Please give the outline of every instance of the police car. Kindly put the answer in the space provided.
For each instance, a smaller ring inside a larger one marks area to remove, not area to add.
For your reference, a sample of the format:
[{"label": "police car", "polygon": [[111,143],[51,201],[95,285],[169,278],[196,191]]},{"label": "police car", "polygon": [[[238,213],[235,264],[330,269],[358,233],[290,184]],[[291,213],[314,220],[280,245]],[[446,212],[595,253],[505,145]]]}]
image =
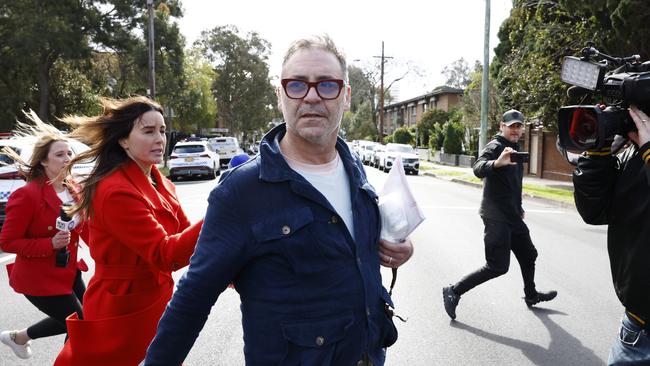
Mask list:
[{"label": "police car", "polygon": [[174,148],[169,158],[169,180],[174,181],[181,177],[206,176],[210,179],[215,179],[220,173],[220,156],[207,141],[188,141],[177,143]]},{"label": "police car", "polygon": [[[6,204],[11,193],[26,184],[19,172],[12,158],[1,151],[5,147],[11,147],[20,157],[25,163],[29,163],[33,150],[37,138],[31,137],[15,137],[17,138],[0,139],[0,170],[0,228],[5,221],[5,210]],[[73,166],[72,171],[72,175],[82,176],[90,173],[95,163],[81,163]],[[90,149],[87,145],[75,140],[69,139],[70,148],[75,155]]]}]

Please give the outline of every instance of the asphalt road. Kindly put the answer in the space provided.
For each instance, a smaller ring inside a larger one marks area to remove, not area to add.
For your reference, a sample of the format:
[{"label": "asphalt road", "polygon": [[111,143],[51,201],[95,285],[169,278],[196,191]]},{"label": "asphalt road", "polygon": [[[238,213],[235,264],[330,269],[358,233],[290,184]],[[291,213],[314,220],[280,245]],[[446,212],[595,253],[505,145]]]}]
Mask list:
[{"label": "asphalt road", "polygon": [[[513,256],[509,273],[476,288],[463,296],[457,311],[457,321],[450,321],[443,309],[441,289],[483,264],[482,222],[477,214],[481,189],[424,176],[408,176],[408,180],[427,218],[412,235],[416,255],[399,271],[397,284],[393,296],[399,314],[409,319],[406,323],[397,323],[400,334],[398,342],[388,350],[386,365],[604,365],[623,309],[614,295],[606,252],[606,228],[585,225],[575,211],[528,199],[524,200],[526,220],[539,253],[536,280],[539,289],[556,289],[559,293],[557,299],[529,311],[523,301],[523,286],[518,266]],[[229,289],[220,297],[184,365],[240,365],[244,363],[239,301],[236,291]],[[25,327],[41,317],[40,313],[20,295],[15,294],[7,284],[6,271],[0,271],[0,328],[4,330]],[[7,347],[0,345],[0,365],[50,365],[63,342],[63,335],[33,341],[34,358],[26,361],[18,360]],[[204,215],[207,195],[217,181],[191,181],[177,183],[177,191],[190,220],[197,220]],[[386,174],[372,168],[367,168],[370,181],[380,191]],[[385,284],[390,282],[390,270],[382,270]]]}]

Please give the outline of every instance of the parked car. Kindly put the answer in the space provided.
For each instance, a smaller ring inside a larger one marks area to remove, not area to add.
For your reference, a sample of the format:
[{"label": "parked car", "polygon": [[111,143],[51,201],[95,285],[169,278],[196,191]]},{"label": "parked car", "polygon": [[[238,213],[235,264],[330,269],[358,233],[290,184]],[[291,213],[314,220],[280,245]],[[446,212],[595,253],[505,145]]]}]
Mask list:
[{"label": "parked car", "polygon": [[231,158],[236,155],[244,152],[240,147],[238,141],[235,137],[216,137],[208,140],[209,143],[214,150],[219,154],[220,160],[220,165],[226,167],[230,161]]},{"label": "parked car", "polygon": [[386,145],[378,144],[374,147],[371,159],[370,165],[374,167],[379,168],[379,163],[385,152]]},{"label": "parked car", "polygon": [[363,163],[369,165],[371,162],[372,157],[374,153],[374,149],[379,144],[375,142],[373,142],[368,144],[366,143],[360,145],[360,153],[359,155]]},{"label": "parked car", "polygon": [[379,163],[379,169],[388,172],[392,167],[394,161],[398,155],[401,155],[403,165],[406,173],[412,173],[416,175],[419,173],[419,157],[413,147],[406,144],[388,143],[385,148],[385,152],[381,155]]},{"label": "parked car", "polygon": [[215,179],[220,173],[220,156],[207,141],[192,141],[188,142],[180,142],[175,145],[169,159],[169,177],[171,181],[175,181],[181,177],[206,176],[210,179]]},{"label": "parked car", "polygon": [[[9,196],[16,190],[26,184],[19,172],[13,159],[1,151],[5,147],[10,147],[19,155],[22,161],[28,163],[31,158],[36,138],[32,137],[16,137],[18,138],[0,139],[0,176],[0,228],[5,221],[5,209]],[[75,164],[71,169],[73,176],[81,176],[89,174],[94,166],[94,162]],[[70,139],[70,147],[74,155],[89,150],[88,146],[78,141]]]}]

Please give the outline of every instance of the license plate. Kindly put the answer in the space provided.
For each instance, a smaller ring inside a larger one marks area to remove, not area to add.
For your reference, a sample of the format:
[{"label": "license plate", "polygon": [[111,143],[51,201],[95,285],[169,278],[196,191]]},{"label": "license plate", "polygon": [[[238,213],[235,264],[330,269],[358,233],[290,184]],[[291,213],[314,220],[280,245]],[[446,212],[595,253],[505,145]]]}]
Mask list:
[{"label": "license plate", "polygon": [[194,158],[192,157],[186,157],[185,160],[187,162],[193,162],[194,160]]}]

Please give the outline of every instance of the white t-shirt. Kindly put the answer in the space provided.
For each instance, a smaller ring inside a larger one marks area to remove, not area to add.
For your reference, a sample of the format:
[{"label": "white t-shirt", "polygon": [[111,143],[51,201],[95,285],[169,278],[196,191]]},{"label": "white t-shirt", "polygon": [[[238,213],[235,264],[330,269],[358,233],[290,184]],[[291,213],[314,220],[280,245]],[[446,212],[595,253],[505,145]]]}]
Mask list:
[{"label": "white t-shirt", "polygon": [[284,156],[289,166],[303,177],[326,198],[344,222],[354,240],[354,225],[349,182],[349,179],[342,162],[337,152],[336,157],[331,162],[316,165],[303,163]]}]

